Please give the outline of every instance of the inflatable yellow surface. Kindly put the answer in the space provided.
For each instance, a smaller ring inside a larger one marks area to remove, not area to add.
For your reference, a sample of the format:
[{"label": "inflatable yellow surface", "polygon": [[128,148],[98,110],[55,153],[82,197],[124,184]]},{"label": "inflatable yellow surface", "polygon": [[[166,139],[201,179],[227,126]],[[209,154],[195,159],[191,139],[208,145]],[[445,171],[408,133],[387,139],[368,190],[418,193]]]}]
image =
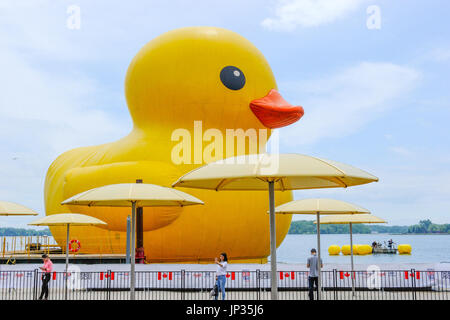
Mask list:
[{"label": "inflatable yellow surface", "polygon": [[412,250],[412,249],[411,245],[407,244],[399,244],[398,247],[398,253],[401,254],[411,254]]},{"label": "inflatable yellow surface", "polygon": [[328,249],[329,255],[339,255],[341,250],[339,246],[337,245],[330,245]]},{"label": "inflatable yellow surface", "polygon": [[[345,255],[349,255],[351,254],[351,250],[350,245],[343,245],[341,248],[342,254]],[[358,251],[358,245],[353,245],[353,254],[355,255],[359,254],[357,253]]]},{"label": "inflatable yellow surface", "polygon": [[364,244],[362,245],[357,245],[357,250],[356,254],[359,255],[365,255],[372,254],[372,247],[370,245]]},{"label": "inflatable yellow surface", "polygon": [[[71,238],[81,242],[81,253],[124,254],[126,243],[126,221],[132,210],[128,208],[61,206],[62,201],[78,193],[100,186],[118,183],[131,183],[141,178],[144,182],[168,187],[182,175],[208,162],[231,156],[260,152],[266,143],[264,132],[270,138],[271,130],[297,121],[303,114],[303,110],[290,105],[280,97],[271,68],[259,50],[247,40],[234,32],[214,27],[190,27],[167,32],[146,44],[136,55],[129,66],[125,82],[125,94],[134,129],[125,137],[116,142],[70,150],[57,158],[51,165],[47,173],[45,185],[46,215],[67,212],[83,213],[107,222],[107,227],[75,227],[71,229]],[[226,252],[232,261],[263,262],[269,254],[269,224],[267,192],[221,192],[193,189],[182,189],[204,201],[206,205],[181,208],[144,208],[144,247],[148,262],[191,262],[210,261],[221,252]],[[277,215],[277,246],[281,244],[290,226],[292,215]],[[241,149],[238,142],[231,145],[227,135],[231,129],[239,129],[248,134],[245,147]],[[65,245],[65,228],[51,227],[52,234],[60,245]],[[292,200],[292,192],[276,192],[276,206]],[[257,139],[258,149],[251,147],[249,142]],[[223,143],[217,139],[227,136]],[[256,136],[250,134],[253,129],[257,132]]]}]

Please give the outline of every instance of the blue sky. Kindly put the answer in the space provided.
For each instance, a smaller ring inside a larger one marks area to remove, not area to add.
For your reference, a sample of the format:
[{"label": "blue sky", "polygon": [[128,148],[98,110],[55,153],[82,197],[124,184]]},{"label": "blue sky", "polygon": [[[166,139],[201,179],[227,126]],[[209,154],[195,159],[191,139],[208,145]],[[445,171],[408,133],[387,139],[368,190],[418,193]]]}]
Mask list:
[{"label": "blue sky", "polygon": [[[305,191],[295,191],[295,198],[314,197],[331,197],[356,203],[394,224],[411,224],[427,217],[438,223],[450,223],[450,138],[449,119],[450,24],[448,17],[449,1],[388,0],[331,0],[211,1],[98,1],[3,0],[0,4],[0,142],[0,198],[21,203],[43,213],[43,185],[47,167],[61,153],[75,147],[114,141],[128,133],[132,125],[125,102],[123,84],[128,64],[141,47],[157,35],[178,27],[204,25],[223,27],[239,33],[254,43],[266,57],[274,72],[280,91],[288,101],[305,107],[305,116],[296,124],[280,130],[281,151],[304,153],[347,163],[369,171],[380,178],[380,182],[355,188]],[[71,15],[68,10],[73,4],[80,8],[80,29],[69,29],[66,24]],[[366,12],[371,5],[380,11],[380,29],[369,29],[366,24],[372,12]],[[24,226],[31,218],[0,218],[0,226]]]}]

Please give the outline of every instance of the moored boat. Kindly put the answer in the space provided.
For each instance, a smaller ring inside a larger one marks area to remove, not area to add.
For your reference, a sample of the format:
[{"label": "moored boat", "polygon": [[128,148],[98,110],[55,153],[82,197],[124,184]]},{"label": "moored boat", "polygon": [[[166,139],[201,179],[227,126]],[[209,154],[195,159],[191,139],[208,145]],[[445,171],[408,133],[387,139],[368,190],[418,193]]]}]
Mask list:
[{"label": "moored boat", "polygon": [[396,254],[398,250],[397,248],[384,248],[374,247],[376,248],[372,248],[372,253],[375,254]]}]

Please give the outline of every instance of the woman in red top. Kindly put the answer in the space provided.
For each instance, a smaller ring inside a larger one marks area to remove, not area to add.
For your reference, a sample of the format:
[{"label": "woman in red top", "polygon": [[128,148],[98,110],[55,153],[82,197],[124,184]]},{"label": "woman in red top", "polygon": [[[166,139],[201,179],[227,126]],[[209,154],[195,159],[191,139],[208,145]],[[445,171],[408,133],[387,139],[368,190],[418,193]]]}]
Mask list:
[{"label": "woman in red top", "polygon": [[48,298],[48,284],[50,280],[53,267],[53,264],[50,259],[46,254],[43,254],[42,257],[44,263],[43,267],[39,267],[44,273],[42,277],[42,290],[39,299],[41,301],[45,294],[45,300],[49,299]]}]

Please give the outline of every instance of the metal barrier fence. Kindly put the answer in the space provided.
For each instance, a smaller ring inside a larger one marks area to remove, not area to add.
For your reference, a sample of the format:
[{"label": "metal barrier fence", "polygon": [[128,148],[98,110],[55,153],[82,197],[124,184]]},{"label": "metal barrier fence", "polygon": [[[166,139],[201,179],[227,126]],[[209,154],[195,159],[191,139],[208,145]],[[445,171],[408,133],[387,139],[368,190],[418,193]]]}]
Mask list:
[{"label": "metal barrier fence", "polygon": [[[326,300],[450,300],[450,271],[426,271],[406,270],[384,271],[356,271],[354,272],[333,270],[322,272],[322,290],[319,298]],[[211,300],[210,292],[215,283],[215,272],[179,271],[136,271],[136,300]],[[49,300],[114,300],[129,299],[129,272],[105,271],[107,272],[70,272],[67,278],[65,272],[52,272],[49,284]],[[270,300],[270,271],[228,271],[226,283],[226,300]],[[42,272],[37,270],[31,271],[0,271],[0,300],[25,300],[38,299],[41,292]],[[279,271],[278,276],[279,300],[309,300],[309,288],[308,271]],[[313,296],[317,298],[317,290]]]}]

